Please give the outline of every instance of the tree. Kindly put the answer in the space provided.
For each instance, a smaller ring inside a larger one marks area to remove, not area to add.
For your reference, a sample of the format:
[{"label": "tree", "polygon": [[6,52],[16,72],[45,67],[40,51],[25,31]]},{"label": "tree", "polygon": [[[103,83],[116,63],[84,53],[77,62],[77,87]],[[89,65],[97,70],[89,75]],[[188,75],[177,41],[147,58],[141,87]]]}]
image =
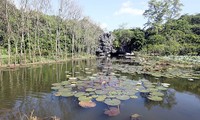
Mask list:
[{"label": "tree", "polygon": [[114,30],[113,34],[115,35],[115,39],[114,43],[115,47],[119,49],[119,48],[121,49],[120,47],[124,46],[125,52],[128,52],[137,51],[141,50],[145,42],[145,35],[144,31],[138,28],[132,29],[123,29],[119,28],[121,29]]},{"label": "tree", "polygon": [[[79,5],[73,0],[59,0],[60,5],[59,10],[57,9],[58,14],[54,15],[48,15],[51,11],[50,4],[50,0],[16,0],[21,3],[17,9],[11,0],[3,0],[0,4],[0,42],[1,46],[0,51],[0,63],[12,64],[13,62],[16,64],[24,62],[25,63],[40,62],[46,58],[55,60],[56,58],[62,59],[66,59],[67,53],[70,52],[75,53],[79,56],[80,52],[92,54],[94,53],[97,40],[99,36],[102,31],[99,26],[89,19],[82,18],[81,9]],[[7,59],[2,59],[1,55],[2,56]]]},{"label": "tree", "polygon": [[9,1],[5,0],[5,8],[6,14],[5,12],[6,17],[6,21],[7,27],[6,26],[7,30],[6,29],[7,36],[6,36],[8,40],[8,41],[7,45],[8,43],[8,65],[10,65],[11,49],[10,38],[11,29],[10,26],[9,17],[8,6],[8,2]]},{"label": "tree", "polygon": [[148,19],[147,23],[145,23],[145,28],[154,28],[152,29],[158,33],[162,28],[162,24],[169,20],[177,18],[180,15],[181,7],[184,5],[180,3],[180,0],[150,0],[148,3],[149,8],[143,13],[144,17]]}]

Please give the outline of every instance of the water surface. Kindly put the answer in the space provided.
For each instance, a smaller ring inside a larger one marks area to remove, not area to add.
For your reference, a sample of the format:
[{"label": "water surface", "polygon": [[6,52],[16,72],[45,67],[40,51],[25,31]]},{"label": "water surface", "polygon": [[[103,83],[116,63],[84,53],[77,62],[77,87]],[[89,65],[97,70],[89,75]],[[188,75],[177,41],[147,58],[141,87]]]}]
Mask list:
[{"label": "water surface", "polygon": [[128,76],[128,78],[136,81],[144,78],[154,82],[160,81],[170,83],[171,85],[167,91],[166,96],[162,102],[156,102],[150,101],[138,93],[138,99],[131,99],[124,101],[120,104],[120,115],[113,117],[109,117],[106,115],[104,115],[104,110],[109,107],[105,104],[100,102],[96,102],[97,104],[95,108],[81,108],[78,104],[78,100],[74,97],[67,98],[65,97],[56,97],[52,94],[54,93],[51,89],[51,84],[56,82],[60,82],[66,80],[66,75],[65,71],[71,71],[75,75],[77,75],[73,72],[81,72],[80,68],[84,68],[86,67],[94,69],[94,72],[99,71],[100,66],[99,65],[102,61],[91,59],[86,60],[71,61],[64,63],[41,65],[27,67],[10,70],[0,70],[0,119],[4,120],[18,120],[20,116],[23,116],[24,114],[29,115],[34,109],[34,115],[39,117],[45,119],[49,118],[53,116],[57,116],[63,120],[130,120],[130,116],[136,113],[141,115],[143,120],[200,120],[200,81],[191,82],[185,79],[175,78],[172,79],[162,78],[157,79],[153,77],[145,75],[139,75],[121,74]]}]

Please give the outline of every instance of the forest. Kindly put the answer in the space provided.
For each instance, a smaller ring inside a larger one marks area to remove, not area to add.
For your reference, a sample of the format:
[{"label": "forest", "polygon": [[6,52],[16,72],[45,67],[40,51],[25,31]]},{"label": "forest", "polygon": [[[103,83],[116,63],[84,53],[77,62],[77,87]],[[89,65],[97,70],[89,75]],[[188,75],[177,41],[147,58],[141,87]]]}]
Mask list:
[{"label": "forest", "polygon": [[21,0],[19,8],[16,8],[15,4],[8,0],[3,0],[0,4],[0,42],[1,46],[0,51],[0,65],[7,64],[24,64],[29,63],[42,62],[48,60],[55,60],[53,61],[64,60],[71,56],[80,56],[94,54],[95,48],[96,43],[99,35],[103,32],[101,28],[94,22],[88,17],[82,15],[82,11],[80,6],[73,0],[64,0],[59,3],[58,11],[54,10],[58,15],[49,15],[52,11],[50,0],[40,1],[42,0]]},{"label": "forest", "polygon": [[119,48],[123,45],[127,46],[126,47],[126,52],[138,51],[144,54],[157,55],[191,55],[195,56],[196,55],[200,55],[200,14],[190,15],[186,14],[180,16],[180,13],[182,5],[179,0],[172,1],[170,0],[166,0],[165,2],[153,0],[150,0],[148,4],[150,8],[143,13],[144,17],[148,18],[147,22],[144,29],[138,28],[126,29],[122,28],[112,31],[116,38],[114,44],[117,49],[121,49]]},{"label": "forest", "polygon": [[[0,4],[0,65],[10,65],[42,62],[50,60],[56,61],[65,60],[70,56],[74,56],[78,57],[83,56],[94,55],[98,44],[98,37],[104,32],[99,25],[86,16],[82,15],[82,9],[76,1],[70,0],[63,0],[59,3],[58,9],[52,8],[50,0],[43,1],[37,0],[21,0],[20,6],[16,7],[14,3],[8,0],[3,0]],[[169,0],[161,1],[151,0],[148,2],[149,8],[142,14],[147,20],[143,28],[134,28],[128,29],[121,27],[112,31],[114,38],[113,45],[119,52],[122,46],[125,46],[127,52],[131,53],[136,51],[142,54],[153,55],[159,55],[163,56],[168,55],[200,55],[200,14],[191,15],[187,14],[181,15],[180,12],[183,5],[177,0],[173,1]],[[51,14],[53,10],[56,14]]]},{"label": "forest", "polygon": [[160,28],[159,33],[157,33],[151,28],[146,29],[148,30],[139,29],[141,28],[125,29],[118,29],[113,32],[116,37],[115,41],[114,42],[115,47],[119,49],[122,44],[125,44],[127,48],[126,52],[139,51],[144,54],[161,55],[200,55],[200,14],[196,14],[198,15],[183,15],[179,18],[175,20],[168,21],[167,23],[163,24],[161,30]]}]

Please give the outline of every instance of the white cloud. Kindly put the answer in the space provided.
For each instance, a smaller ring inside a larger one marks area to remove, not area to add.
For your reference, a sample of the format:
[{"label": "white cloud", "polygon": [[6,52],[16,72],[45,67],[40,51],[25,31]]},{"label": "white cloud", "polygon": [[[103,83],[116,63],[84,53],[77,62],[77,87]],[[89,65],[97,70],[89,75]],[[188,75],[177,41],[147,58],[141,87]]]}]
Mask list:
[{"label": "white cloud", "polygon": [[17,9],[20,9],[20,1],[18,0],[13,0],[12,2],[14,3]]},{"label": "white cloud", "polygon": [[107,30],[108,26],[106,23],[100,23],[100,27],[104,30]]},{"label": "white cloud", "polygon": [[133,3],[131,1],[128,1],[124,2],[119,10],[114,13],[114,15],[116,15],[117,16],[126,14],[135,16],[136,15],[142,15],[144,11],[144,10],[133,8]]}]

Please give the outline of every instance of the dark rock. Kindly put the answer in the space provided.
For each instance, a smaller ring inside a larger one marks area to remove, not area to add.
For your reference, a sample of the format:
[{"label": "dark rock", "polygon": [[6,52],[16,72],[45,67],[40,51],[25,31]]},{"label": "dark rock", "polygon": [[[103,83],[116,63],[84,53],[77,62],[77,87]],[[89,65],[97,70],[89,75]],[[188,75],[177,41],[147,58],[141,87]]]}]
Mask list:
[{"label": "dark rock", "polygon": [[114,39],[111,33],[103,33],[103,34],[99,36],[99,43],[98,47],[96,51],[96,53],[99,57],[99,55],[104,56],[108,56],[112,53],[115,53],[116,51],[113,47],[113,41]]},{"label": "dark rock", "polygon": [[3,45],[3,36],[0,36],[0,45]]}]

